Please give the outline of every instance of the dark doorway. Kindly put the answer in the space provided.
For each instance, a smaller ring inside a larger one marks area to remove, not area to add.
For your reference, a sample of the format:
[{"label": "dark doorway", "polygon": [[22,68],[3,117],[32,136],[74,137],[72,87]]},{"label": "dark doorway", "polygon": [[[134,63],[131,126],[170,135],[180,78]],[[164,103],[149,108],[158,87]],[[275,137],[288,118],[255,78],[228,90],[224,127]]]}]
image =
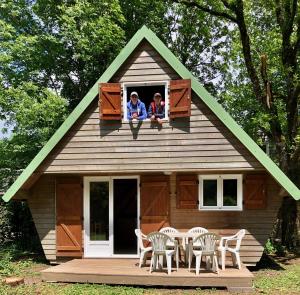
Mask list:
[{"label": "dark doorway", "polygon": [[114,197],[114,254],[137,254],[137,241],[134,230],[138,227],[137,212],[137,179],[114,179],[113,183]]}]

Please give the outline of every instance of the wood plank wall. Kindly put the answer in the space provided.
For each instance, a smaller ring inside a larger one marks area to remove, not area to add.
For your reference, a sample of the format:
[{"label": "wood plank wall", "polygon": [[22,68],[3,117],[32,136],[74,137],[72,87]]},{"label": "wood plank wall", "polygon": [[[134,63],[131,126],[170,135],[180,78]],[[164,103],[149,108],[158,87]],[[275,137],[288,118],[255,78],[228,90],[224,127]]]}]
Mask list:
[{"label": "wood plank wall", "polygon": [[246,229],[246,236],[242,242],[241,251],[241,258],[244,264],[249,265],[255,265],[260,259],[262,255],[264,246],[272,231],[273,226],[276,219],[277,213],[282,201],[282,197],[279,196],[280,186],[270,177],[268,177],[267,188],[267,192],[268,196],[266,209],[261,209],[251,210],[243,209],[243,211],[219,211],[200,211],[197,209],[176,209],[176,174],[172,174],[170,180],[170,192],[171,196],[170,215],[170,225],[181,230],[186,230],[192,227],[200,226],[208,229],[222,236],[234,235],[239,229]]},{"label": "wood plank wall", "polygon": [[56,222],[55,217],[55,176],[43,175],[34,185],[30,192],[30,196],[28,200],[28,203],[41,243],[43,249],[47,260],[51,261],[56,260],[56,239],[55,226]]},{"label": "wood plank wall", "polygon": [[[201,226],[206,228],[223,236],[235,234],[240,228],[245,228],[247,232],[246,236],[242,243],[241,253],[242,261],[248,265],[254,265],[260,260],[264,246],[271,232],[275,220],[277,212],[282,200],[279,194],[280,188],[269,176],[267,185],[268,193],[267,209],[261,210],[244,210],[240,212],[218,212],[200,211],[197,209],[176,209],[176,175],[174,172],[170,177],[170,225],[178,229],[183,231],[195,226]],[[41,242],[46,258],[50,261],[56,261],[56,245],[55,222],[55,179],[50,175],[43,175],[36,183],[31,190],[30,197],[28,200],[29,205]]]},{"label": "wood plank wall", "polygon": [[[149,122],[142,122],[140,126],[136,123],[132,124],[128,122],[100,122],[97,99],[67,134],[59,144],[39,171],[49,173],[94,173],[99,171],[108,173],[123,172],[137,172],[187,170],[194,171],[210,169],[215,170],[243,170],[263,169],[258,162],[204,104],[194,93],[192,99],[192,114],[190,119],[177,119],[173,121],[165,122],[161,129]],[[180,79],[177,75],[148,43],[143,43],[133,54],[111,81],[115,82],[157,81],[161,80]]]}]

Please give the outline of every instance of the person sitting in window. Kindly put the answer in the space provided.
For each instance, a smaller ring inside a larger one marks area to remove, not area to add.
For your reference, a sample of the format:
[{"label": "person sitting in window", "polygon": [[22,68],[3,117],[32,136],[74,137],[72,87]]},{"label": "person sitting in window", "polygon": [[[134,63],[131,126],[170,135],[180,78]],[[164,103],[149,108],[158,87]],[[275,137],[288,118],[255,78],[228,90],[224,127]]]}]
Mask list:
[{"label": "person sitting in window", "polygon": [[153,102],[151,102],[151,103],[148,110],[148,117],[149,117],[151,121],[156,121],[160,124],[164,123],[163,122],[162,120],[165,116],[165,104],[163,100],[162,102],[162,97],[160,93],[155,93],[153,97]]},{"label": "person sitting in window", "polygon": [[131,92],[130,96],[130,100],[127,104],[127,119],[130,120],[135,120],[133,119],[139,120],[143,120],[147,118],[147,114],[145,105],[139,98],[138,93],[134,91],[135,92]]}]

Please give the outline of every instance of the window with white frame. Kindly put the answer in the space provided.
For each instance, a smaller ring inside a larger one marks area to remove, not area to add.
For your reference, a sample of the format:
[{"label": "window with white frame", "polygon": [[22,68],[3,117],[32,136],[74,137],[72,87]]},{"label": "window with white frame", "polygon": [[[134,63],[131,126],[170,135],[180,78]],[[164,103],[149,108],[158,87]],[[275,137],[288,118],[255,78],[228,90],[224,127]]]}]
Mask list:
[{"label": "window with white frame", "polygon": [[[122,87],[123,89],[123,108],[124,120],[127,121],[127,104],[130,100],[130,94],[137,91],[139,99],[145,104],[147,114],[148,114],[149,107],[153,101],[153,97],[155,93],[160,93],[164,103],[165,113],[165,117],[162,119],[168,119],[169,102],[168,91],[168,81],[161,81],[157,82],[147,82],[123,83]],[[148,115],[146,120],[149,120]]]},{"label": "window with white frame", "polygon": [[242,192],[242,175],[222,174],[224,175],[199,175],[199,210],[242,210],[242,201],[243,197]]}]

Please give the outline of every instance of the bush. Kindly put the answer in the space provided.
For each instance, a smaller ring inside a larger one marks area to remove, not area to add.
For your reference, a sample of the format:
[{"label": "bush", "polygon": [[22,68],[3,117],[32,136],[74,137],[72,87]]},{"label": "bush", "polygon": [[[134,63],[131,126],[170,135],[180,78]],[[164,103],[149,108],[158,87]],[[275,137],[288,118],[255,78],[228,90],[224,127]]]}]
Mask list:
[{"label": "bush", "polygon": [[286,255],[286,249],[282,244],[278,242],[274,242],[273,240],[269,239],[268,239],[265,245],[265,253],[269,255],[284,256]]},{"label": "bush", "polygon": [[35,228],[29,208],[26,201],[10,201],[8,204],[1,200],[0,203],[0,244],[4,246],[13,244],[14,246],[19,248],[20,250],[34,252],[39,252],[41,249],[39,238]]}]

